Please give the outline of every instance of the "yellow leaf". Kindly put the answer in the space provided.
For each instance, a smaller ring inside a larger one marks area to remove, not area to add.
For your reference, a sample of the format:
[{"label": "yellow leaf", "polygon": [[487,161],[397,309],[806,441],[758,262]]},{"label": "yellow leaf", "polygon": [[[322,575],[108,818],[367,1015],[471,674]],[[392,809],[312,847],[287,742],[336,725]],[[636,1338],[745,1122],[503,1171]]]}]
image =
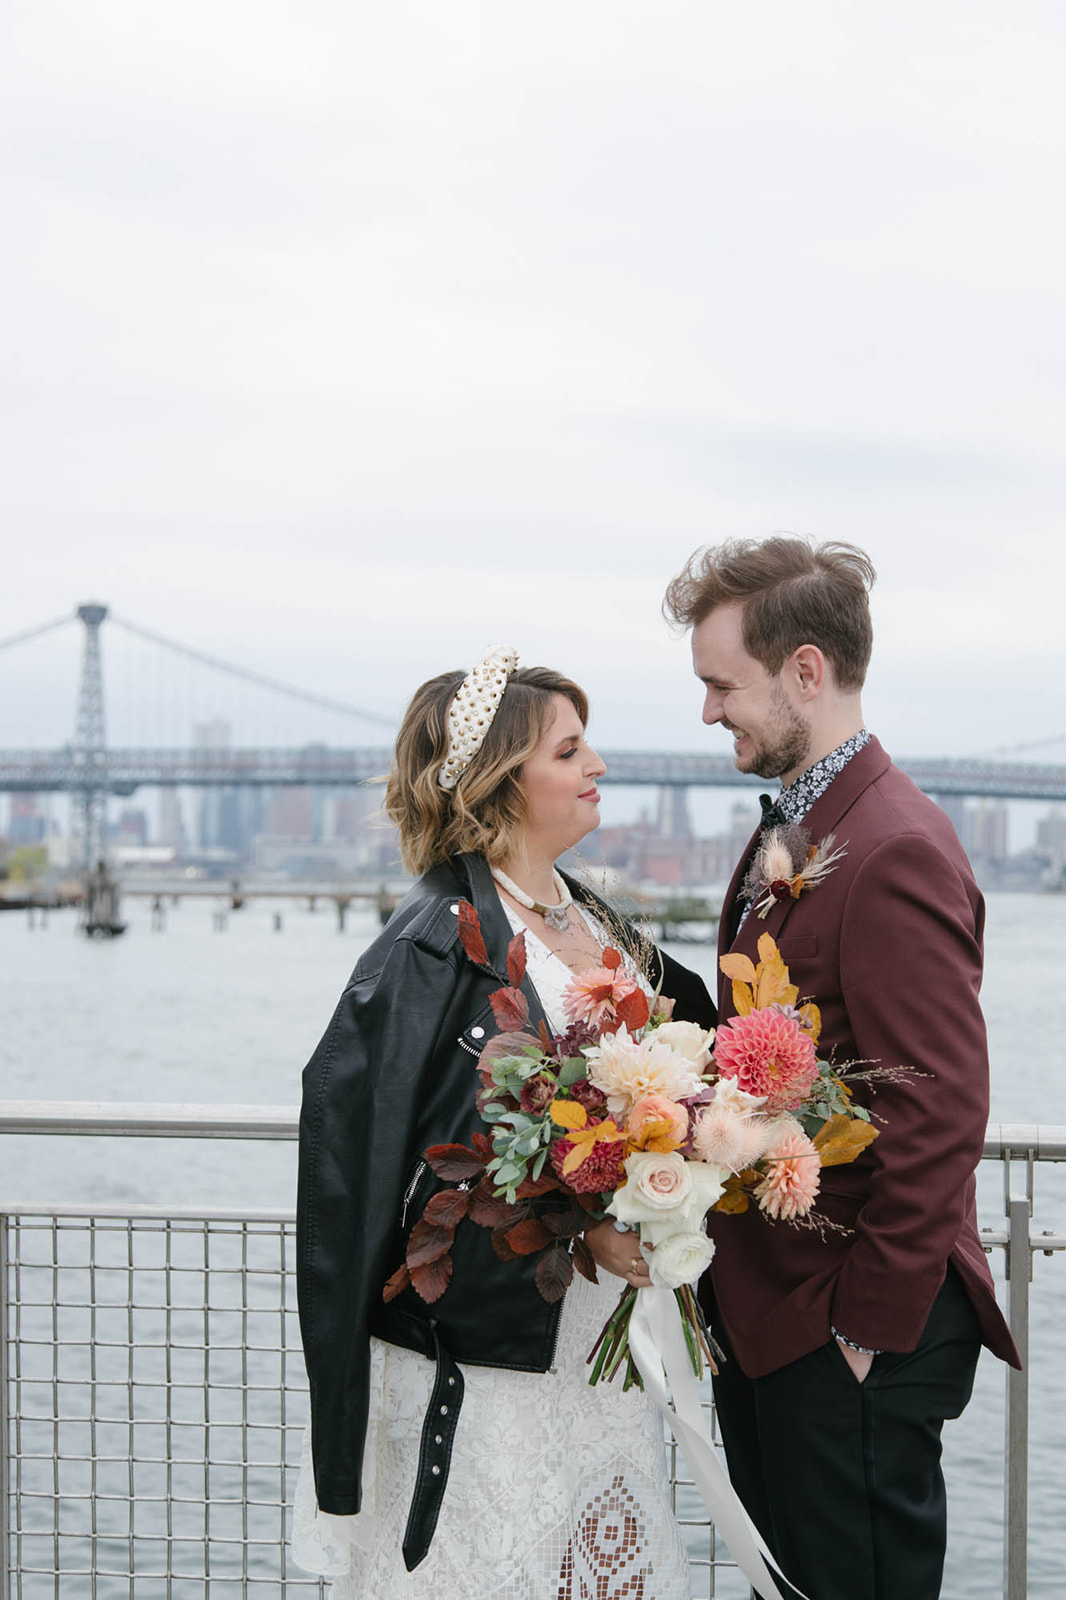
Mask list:
[{"label": "yellow leaf", "polygon": [[760,936],[757,947],[760,959],[760,963],[767,964],[775,960],[781,961],[780,953],[772,936],[767,932]]},{"label": "yellow leaf", "polygon": [[815,1135],[813,1142],[818,1151],[822,1167],[851,1163],[878,1135],[878,1130],[867,1122],[838,1114],[830,1119]]},{"label": "yellow leaf", "polygon": [[712,1210],[728,1214],[743,1214],[749,1207],[749,1197],[742,1189],[728,1191],[713,1205]]},{"label": "yellow leaf", "polygon": [[577,1101],[554,1098],[550,1105],[551,1120],[558,1125],[571,1130],[579,1130],[585,1128],[587,1121],[587,1113],[584,1107]]},{"label": "yellow leaf", "polygon": [[804,1032],[808,1034],[816,1045],[819,1041],[821,1029],[821,1018],[820,1009],[812,1002],[807,1002],[800,1009],[800,1024]]},{"label": "yellow leaf", "polygon": [[721,957],[719,963],[720,969],[724,975],[732,980],[739,980],[754,984],[757,980],[757,974],[756,969],[749,957],[740,953],[731,953]]},{"label": "yellow leaf", "polygon": [[754,1008],[754,1004],[751,986],[738,980],[734,980],[732,984],[732,995],[734,1009],[739,1016],[747,1016]]},{"label": "yellow leaf", "polygon": [[761,1009],[772,1004],[794,1005],[798,997],[798,988],[789,982],[788,970],[779,954],[775,952],[774,959],[762,962],[756,998],[757,1006]]}]

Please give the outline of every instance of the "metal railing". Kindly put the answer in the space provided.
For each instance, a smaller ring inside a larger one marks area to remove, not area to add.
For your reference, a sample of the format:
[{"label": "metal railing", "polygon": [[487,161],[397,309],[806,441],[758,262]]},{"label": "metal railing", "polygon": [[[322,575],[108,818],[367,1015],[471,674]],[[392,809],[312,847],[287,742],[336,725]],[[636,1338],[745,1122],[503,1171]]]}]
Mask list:
[{"label": "metal railing", "polygon": [[[323,1592],[320,1581],[292,1569],[285,1539],[306,1413],[305,1382],[296,1313],[294,1221],[286,1211],[0,1202],[0,1600],[141,1597],[270,1597]],[[287,1107],[0,1102],[0,1133],[288,1140],[297,1136],[297,1112]],[[1066,1160],[1066,1127],[998,1125],[989,1129],[984,1154],[1003,1165],[1005,1228],[984,1232],[985,1248],[1005,1250],[1009,1322],[1024,1363],[1028,1354],[1032,1255],[1066,1249],[1066,1234],[1031,1233],[1035,1163]],[[1028,1372],[1008,1375],[1005,1449],[1004,1598],[1024,1600],[1027,1593]],[[695,1571],[702,1571],[714,1597],[718,1577],[733,1568],[672,1455],[674,1496]]]}]

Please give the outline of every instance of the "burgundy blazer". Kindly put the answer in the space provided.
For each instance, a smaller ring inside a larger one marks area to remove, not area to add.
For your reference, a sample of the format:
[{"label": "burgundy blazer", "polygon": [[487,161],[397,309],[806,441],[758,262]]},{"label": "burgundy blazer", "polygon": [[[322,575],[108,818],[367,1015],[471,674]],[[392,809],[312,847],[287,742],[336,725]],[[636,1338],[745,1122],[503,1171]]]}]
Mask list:
[{"label": "burgundy blazer", "polygon": [[[914,1350],[951,1261],[972,1300],[986,1346],[1014,1366],[1020,1362],[997,1302],[976,1225],[975,1170],[982,1153],[988,1113],[988,1046],[979,1001],[984,904],[951,822],[892,762],[873,738],[836,777],[802,822],[816,844],[831,832],[846,853],[829,876],[795,900],[776,903],[764,919],[753,910],[730,943],[737,916],[729,916],[755,847],[755,836],[735,873],[723,911],[718,947],[757,958],[757,939],[767,931],[777,943],[802,999],[813,999],[822,1010],[821,1057],[915,1067],[899,1080],[856,1089],[856,1099],[870,1106],[881,1133],[854,1164],[823,1169],[816,1210],[846,1231],[824,1232],[768,1220],[754,1205],[742,1216],[711,1214],[709,1228],[717,1248],[709,1274],[718,1308],[741,1369],[750,1377],[763,1376],[827,1343],[833,1327],[863,1346],[897,1352]],[[720,1022],[734,1014],[730,982],[719,976]]]}]

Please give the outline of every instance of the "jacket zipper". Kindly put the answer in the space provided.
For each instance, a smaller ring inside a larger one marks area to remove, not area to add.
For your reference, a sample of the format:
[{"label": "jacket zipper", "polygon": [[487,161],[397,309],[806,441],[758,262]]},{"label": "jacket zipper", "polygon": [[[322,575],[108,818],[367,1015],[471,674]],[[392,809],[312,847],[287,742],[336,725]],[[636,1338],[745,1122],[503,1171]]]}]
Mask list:
[{"label": "jacket zipper", "polygon": [[421,1159],[418,1163],[413,1176],[403,1196],[400,1221],[401,1230],[405,1225],[407,1213],[415,1192],[427,1166],[425,1159]]}]

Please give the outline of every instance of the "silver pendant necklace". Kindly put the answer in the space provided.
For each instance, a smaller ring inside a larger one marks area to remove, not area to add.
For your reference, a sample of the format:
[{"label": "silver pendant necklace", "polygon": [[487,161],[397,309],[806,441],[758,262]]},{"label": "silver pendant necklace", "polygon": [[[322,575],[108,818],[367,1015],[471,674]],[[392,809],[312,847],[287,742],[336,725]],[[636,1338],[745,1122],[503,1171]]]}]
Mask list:
[{"label": "silver pendant necklace", "polygon": [[559,873],[553,869],[553,884],[559,896],[559,903],[554,906],[548,906],[534,899],[527,894],[497,867],[491,867],[491,874],[495,881],[510,894],[517,903],[543,917],[548,926],[558,932],[564,932],[569,925],[569,909],[573,902],[571,892]]}]

